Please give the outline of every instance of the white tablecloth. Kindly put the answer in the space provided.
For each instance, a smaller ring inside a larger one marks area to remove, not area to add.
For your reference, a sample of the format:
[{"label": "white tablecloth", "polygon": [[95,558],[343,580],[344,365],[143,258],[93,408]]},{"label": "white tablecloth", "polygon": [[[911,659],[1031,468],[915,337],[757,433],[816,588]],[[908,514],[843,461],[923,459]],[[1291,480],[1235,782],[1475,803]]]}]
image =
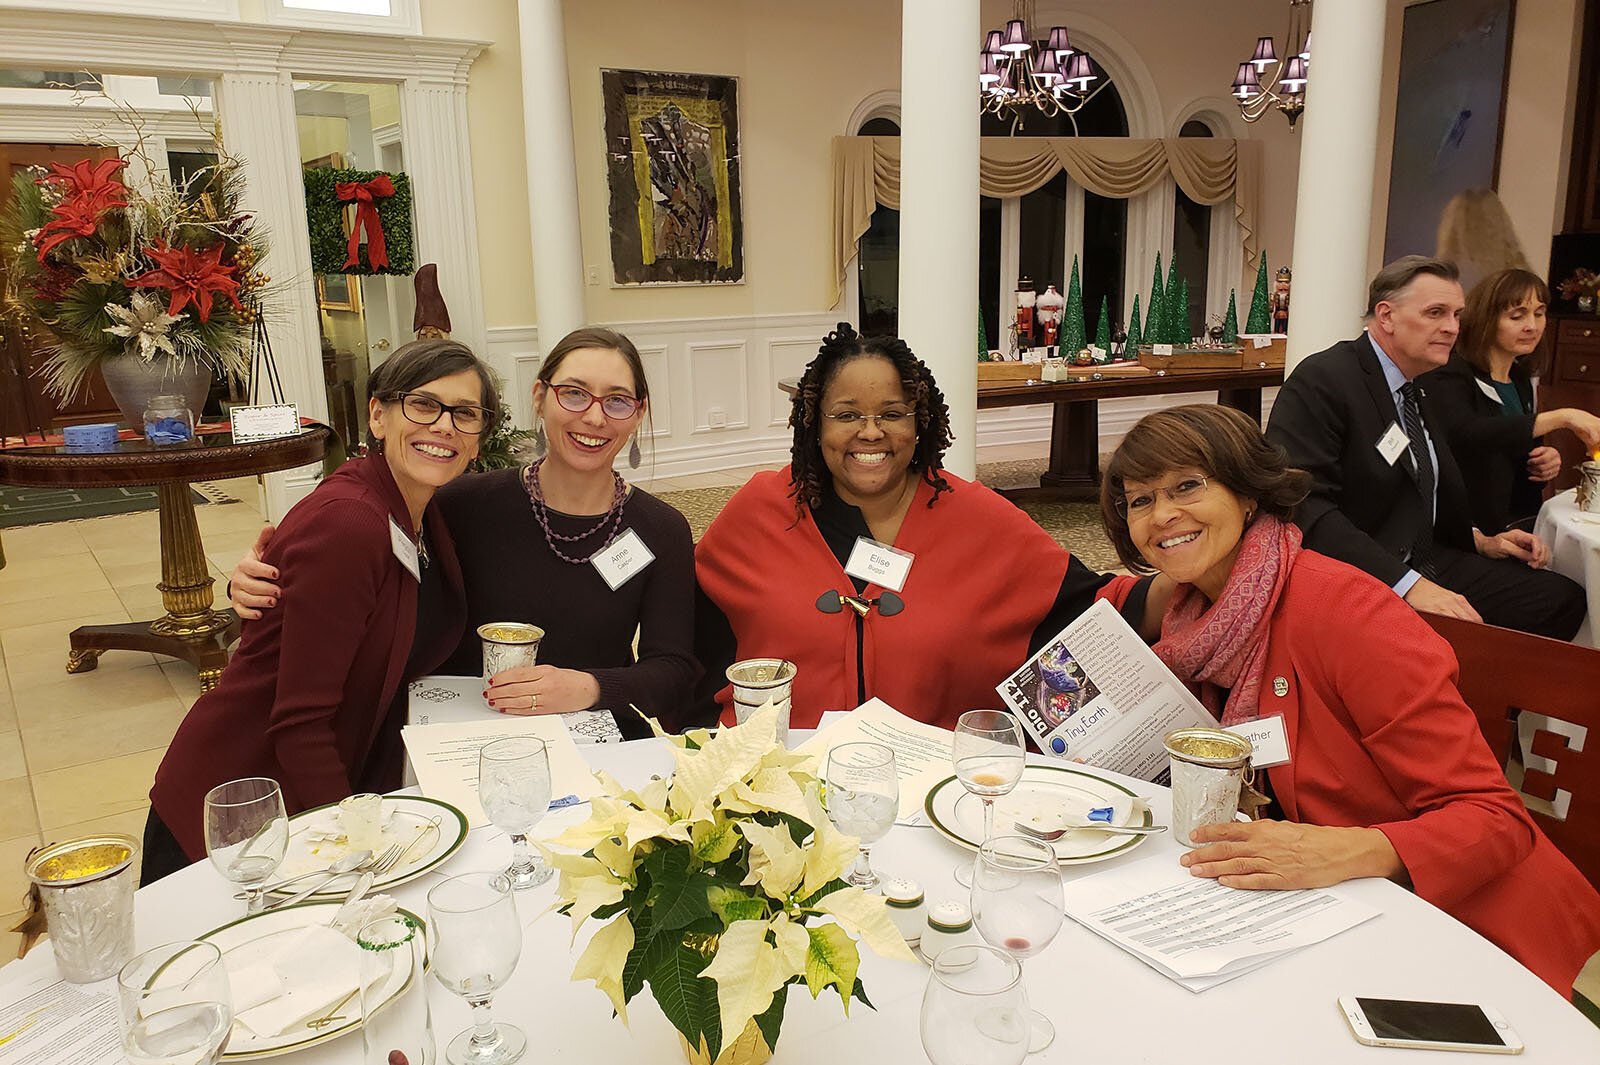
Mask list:
[{"label": "white tablecloth", "polygon": [[1549,568],[1579,583],[1585,588],[1588,601],[1588,615],[1572,642],[1592,647],[1600,647],[1600,515],[1582,513],[1577,508],[1574,489],[1555,496],[1545,502],[1537,518],[1535,532],[1551,549],[1552,555]]},{"label": "white tablecloth", "polygon": [[[1388,881],[1355,881],[1338,889],[1381,910],[1382,915],[1339,936],[1204,993],[1193,994],[1069,921],[1049,948],[1026,964],[1024,979],[1033,1003],[1053,1018],[1059,1035],[1047,1052],[1029,1057],[1029,1064],[1109,1065],[1294,1061],[1299,1065],[1411,1061],[1403,1053],[1356,1044],[1335,1002],[1340,995],[1485,1002],[1501,1010],[1528,1046],[1523,1060],[1554,1065],[1600,1062],[1600,1030],[1509,956],[1461,924]],[[683,1062],[673,1030],[645,991],[630,1004],[631,1030],[613,1017],[608,999],[591,984],[570,981],[571,966],[590,932],[573,945],[568,918],[549,912],[554,880],[517,898],[526,926],[521,965],[493,1002],[496,1016],[522,1026],[530,1037],[528,1063]],[[791,988],[775,1065],[922,1062],[917,1020],[928,971],[923,965],[879,959],[863,948],[860,975],[877,1011],[855,1003],[847,1020],[833,992],[814,1002],[802,984]],[[201,933],[242,915],[232,888],[204,861],[137,894],[136,920],[140,948]],[[920,879],[931,903],[963,894],[950,872],[971,855],[925,827],[897,826],[873,851],[878,871]],[[630,785],[671,769],[665,744],[652,740],[583,748],[586,758]],[[509,857],[509,840],[492,828],[477,830],[445,869],[448,874],[502,867]],[[429,980],[434,1028],[440,1047],[470,1023],[466,1004]],[[361,1037],[356,1034],[279,1060],[296,1065],[358,1065]],[[0,971],[0,1001],[9,983],[55,963],[47,945]],[[1176,861],[1181,848],[1165,833],[1114,861]],[[430,875],[394,891],[404,906],[425,914],[425,894],[440,875]],[[550,815],[537,834],[544,835],[587,817],[587,806]],[[1483,1065],[1481,1055],[1429,1053],[1426,1065]],[[1162,822],[1169,814],[1165,791],[1134,780]],[[1105,864],[1069,869],[1068,877],[1089,875]]]}]

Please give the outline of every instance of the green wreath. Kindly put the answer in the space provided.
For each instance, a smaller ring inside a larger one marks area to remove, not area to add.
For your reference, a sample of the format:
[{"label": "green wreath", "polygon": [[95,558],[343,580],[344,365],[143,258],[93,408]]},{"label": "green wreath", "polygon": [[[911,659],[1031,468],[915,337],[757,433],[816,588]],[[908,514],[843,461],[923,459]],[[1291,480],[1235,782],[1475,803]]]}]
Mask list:
[{"label": "green wreath", "polygon": [[394,186],[394,195],[374,200],[384,237],[388,259],[387,267],[373,269],[366,259],[366,243],[360,245],[358,264],[346,267],[348,236],[344,227],[344,210],[348,205],[337,198],[336,185],[343,182],[366,182],[385,175],[384,171],[318,168],[304,170],[304,184],[313,268],[316,274],[389,275],[411,275],[415,269],[412,218],[412,198],[408,176],[402,173],[387,174]]}]

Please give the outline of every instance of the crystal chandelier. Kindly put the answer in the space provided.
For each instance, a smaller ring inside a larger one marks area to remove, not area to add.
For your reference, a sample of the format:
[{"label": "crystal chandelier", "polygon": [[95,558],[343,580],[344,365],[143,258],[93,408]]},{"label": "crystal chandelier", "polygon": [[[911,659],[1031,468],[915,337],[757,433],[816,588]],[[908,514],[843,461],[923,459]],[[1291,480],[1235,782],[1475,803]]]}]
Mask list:
[{"label": "crystal chandelier", "polygon": [[1289,0],[1290,14],[1288,32],[1285,39],[1286,54],[1282,58],[1276,53],[1274,38],[1268,36],[1260,37],[1250,59],[1240,64],[1231,89],[1245,122],[1255,123],[1274,107],[1285,115],[1292,130],[1303,111],[1310,59],[1310,29],[1312,0]]},{"label": "crystal chandelier", "polygon": [[1073,47],[1065,27],[1052,27],[1042,47],[1037,47],[1030,28],[1036,24],[1031,0],[1013,0],[1013,16],[1001,30],[989,30],[980,55],[980,110],[1010,121],[1012,134],[1022,130],[1026,114],[1035,109],[1048,118],[1076,114],[1108,81],[1091,88],[1100,78],[1086,53]]}]

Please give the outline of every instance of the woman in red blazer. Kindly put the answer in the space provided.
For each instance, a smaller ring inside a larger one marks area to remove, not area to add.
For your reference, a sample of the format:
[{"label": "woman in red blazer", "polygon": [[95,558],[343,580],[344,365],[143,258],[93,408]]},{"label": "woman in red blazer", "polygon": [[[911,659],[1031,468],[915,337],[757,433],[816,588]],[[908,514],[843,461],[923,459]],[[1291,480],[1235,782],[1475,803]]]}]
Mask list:
[{"label": "woman in red blazer", "polygon": [[452,542],[432,500],[436,490],[463,472],[478,450],[478,436],[499,417],[499,397],[487,368],[463,344],[445,339],[404,345],[369,377],[369,457],[345,463],[285,516],[267,558],[284,572],[285,606],[246,627],[241,644],[216,688],[194,703],[156,773],[145,850],[144,884],[205,856],[202,804],[209,789],[228,780],[260,776],[278,780],[289,814],[341,799],[357,791],[389,791],[401,781],[404,680],[432,671],[456,646],[465,617],[461,581]]},{"label": "woman in red blazer", "polygon": [[1358,569],[1302,548],[1300,531],[1289,519],[1310,485],[1247,417],[1229,408],[1190,406],[1150,414],[1129,432],[1110,463],[1102,486],[1101,513],[1121,558],[1133,569],[1164,572],[1179,585],[1165,615],[1157,654],[1226,725],[1282,714],[1291,761],[1262,773],[1281,818],[1197,829],[1198,847],[1181,858],[1194,874],[1248,889],[1316,887],[1374,875],[1396,880],[1490,939],[1567,997],[1582,965],[1600,946],[1600,896],[1532,822],[1482,739],[1474,716],[1455,688],[1456,664],[1448,645],[1392,591]]}]

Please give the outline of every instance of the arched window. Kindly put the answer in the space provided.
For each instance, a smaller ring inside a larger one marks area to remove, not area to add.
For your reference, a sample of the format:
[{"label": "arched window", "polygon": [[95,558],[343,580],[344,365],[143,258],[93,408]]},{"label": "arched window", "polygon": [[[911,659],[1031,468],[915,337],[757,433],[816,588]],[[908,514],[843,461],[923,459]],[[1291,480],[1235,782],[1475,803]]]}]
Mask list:
[{"label": "arched window", "polygon": [[[1172,244],[1172,254],[1189,286],[1188,318],[1190,323],[1189,336],[1199,336],[1205,333],[1211,246],[1212,207],[1191,200],[1179,187],[1175,192]],[[1213,130],[1203,121],[1192,118],[1183,123],[1177,136],[1208,138],[1214,136]]]},{"label": "arched window", "polygon": [[[896,335],[898,330],[898,261],[900,238],[900,212],[896,209],[879,206],[873,212],[870,226],[858,241],[858,274],[859,314],[858,329],[864,335]],[[899,136],[901,131],[897,121],[879,116],[866,119],[855,132],[862,136]]]}]

